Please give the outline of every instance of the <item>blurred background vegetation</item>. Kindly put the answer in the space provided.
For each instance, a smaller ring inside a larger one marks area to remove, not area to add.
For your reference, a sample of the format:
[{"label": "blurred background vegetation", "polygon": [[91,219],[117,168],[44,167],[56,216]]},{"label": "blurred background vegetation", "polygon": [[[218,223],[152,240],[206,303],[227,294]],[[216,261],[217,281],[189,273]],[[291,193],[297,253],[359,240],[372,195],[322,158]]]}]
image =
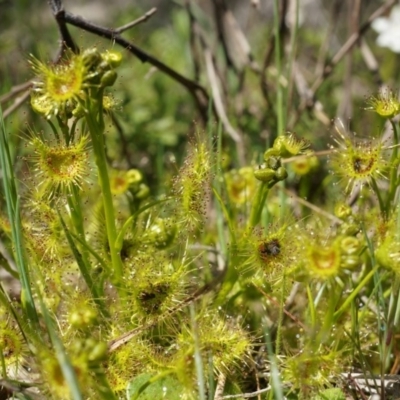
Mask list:
[{"label": "blurred background vegetation", "polygon": [[[272,142],[278,133],[276,113],[277,74],[274,49],[274,20],[273,1],[227,1],[228,10],[221,1],[142,1],[130,2],[121,0],[112,3],[104,1],[83,2],[65,1],[63,6],[66,10],[105,27],[118,27],[138,18],[153,7],[157,7],[157,12],[147,21],[125,32],[123,36],[184,76],[201,84],[215,103],[212,88],[217,86],[229,124],[237,134],[241,145],[234,145],[224,124],[226,154],[230,154],[225,165],[237,166],[258,161],[267,144]],[[381,3],[376,1],[303,1],[299,2],[299,24],[294,48],[291,43],[296,11],[294,1],[281,1],[282,40],[281,57],[284,69],[292,74],[291,81],[282,83],[286,89],[285,106],[287,111],[285,127],[304,137],[312,139],[315,149],[325,146],[332,117],[339,116],[345,118],[354,129],[361,132],[372,124],[381,129],[373,113],[359,117],[366,96],[375,93],[380,82],[394,86],[398,78],[398,55],[375,45],[376,33],[368,29],[362,38],[323,81],[314,99],[310,88],[325,66],[347,40]],[[148,63],[144,63],[126,52],[115,92],[120,105],[115,117],[118,122],[119,134],[110,136],[109,156],[116,167],[138,167],[143,170],[151,186],[160,188],[159,178],[175,159],[180,160],[188,135],[198,127],[221,120],[219,113],[210,111],[208,122],[203,117],[187,89]],[[45,1],[0,1],[2,20],[0,49],[1,53],[0,66],[1,94],[6,94],[13,86],[28,81],[33,76],[27,61],[30,54],[41,59],[55,59],[59,45],[59,34],[49,6]],[[81,48],[95,45],[102,49],[119,46],[82,30],[71,27],[71,33]],[[6,121],[17,131],[24,131],[22,124],[34,125],[36,117],[24,105]],[[211,52],[217,80],[211,80],[204,57],[205,50]],[[366,55],[368,51],[373,55],[377,66],[366,65]],[[236,154],[240,147],[246,149],[244,155]],[[294,63],[288,67],[291,56]]]},{"label": "blurred background vegetation", "polygon": [[[332,119],[337,116],[361,136],[379,134],[383,131],[384,122],[377,114],[365,112],[365,99],[378,91],[381,86],[398,87],[400,55],[376,44],[377,33],[364,24],[377,9],[384,7],[381,16],[388,16],[394,3],[371,0],[321,0],[279,1],[280,9],[274,11],[273,2],[268,0],[214,0],[106,1],[67,1],[63,3],[65,10],[104,27],[115,28],[129,23],[155,7],[157,11],[146,21],[124,32],[122,36],[191,82],[185,86],[148,62],[143,63],[126,50],[112,94],[119,103],[107,128],[107,156],[112,167],[123,170],[136,168],[142,171],[152,194],[156,196],[166,192],[183,161],[189,138],[197,132],[216,132],[222,129],[221,164],[224,172],[260,163],[264,152],[279,134],[289,130],[310,141],[315,151],[326,150],[331,140]],[[32,126],[43,126],[39,116],[34,114],[27,103],[17,104],[24,91],[12,97],[7,94],[34,77],[27,59],[32,55],[42,60],[56,60],[60,45],[58,26],[46,1],[34,0],[4,1],[0,2],[1,25],[0,56],[0,93],[3,110],[12,110],[5,120],[8,131],[16,134],[11,137],[16,151],[16,169],[21,176],[26,166],[21,160],[26,151],[20,140]],[[333,181],[325,160],[321,156],[312,175],[300,177],[291,171],[286,186],[295,194],[331,212],[341,191],[331,185]],[[75,27],[70,27],[70,32],[81,49],[96,46],[103,51],[112,48],[123,50],[117,44]],[[202,237],[202,244],[212,243],[216,235],[214,227]],[[293,212],[296,217],[304,217],[309,211],[295,205]],[[346,51],[344,46],[352,35],[358,39]],[[191,94],[187,87],[194,84],[204,88]],[[277,196],[271,200],[272,207],[280,203]],[[278,20],[279,40],[275,39]],[[216,222],[211,218],[208,223],[211,227]]]}]

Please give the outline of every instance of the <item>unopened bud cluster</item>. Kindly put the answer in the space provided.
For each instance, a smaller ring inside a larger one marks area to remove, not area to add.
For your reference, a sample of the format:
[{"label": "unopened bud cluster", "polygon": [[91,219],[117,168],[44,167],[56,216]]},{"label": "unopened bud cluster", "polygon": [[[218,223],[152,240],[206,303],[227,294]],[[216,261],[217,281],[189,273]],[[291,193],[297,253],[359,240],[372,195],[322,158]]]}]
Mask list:
[{"label": "unopened bud cluster", "polygon": [[308,144],[303,140],[298,138],[292,133],[288,133],[277,137],[272,148],[269,148],[264,154],[264,163],[254,170],[254,176],[263,183],[267,183],[269,187],[274,186],[277,182],[285,180],[288,175],[286,168],[282,166],[282,159],[296,156],[304,153],[308,146]]}]

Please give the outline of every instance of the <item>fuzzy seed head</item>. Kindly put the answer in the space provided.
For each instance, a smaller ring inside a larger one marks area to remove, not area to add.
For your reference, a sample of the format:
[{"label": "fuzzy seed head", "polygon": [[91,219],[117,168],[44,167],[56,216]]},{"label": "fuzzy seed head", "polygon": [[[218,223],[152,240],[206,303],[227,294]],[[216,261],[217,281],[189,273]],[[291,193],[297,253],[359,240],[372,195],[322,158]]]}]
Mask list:
[{"label": "fuzzy seed head", "polygon": [[200,140],[196,143],[193,143],[183,166],[180,171],[178,178],[174,181],[174,191],[178,200],[178,210],[180,219],[187,230],[192,232],[199,228],[203,222],[206,212],[206,208],[209,197],[209,186],[211,175],[211,168],[210,153],[205,142]]}]

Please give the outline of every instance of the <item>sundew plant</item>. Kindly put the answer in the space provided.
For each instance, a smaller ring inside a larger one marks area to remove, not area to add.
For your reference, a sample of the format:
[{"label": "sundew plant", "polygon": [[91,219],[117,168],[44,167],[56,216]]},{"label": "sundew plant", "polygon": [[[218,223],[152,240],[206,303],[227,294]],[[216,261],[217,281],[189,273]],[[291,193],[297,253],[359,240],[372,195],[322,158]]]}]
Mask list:
[{"label": "sundew plant", "polygon": [[[306,21],[307,8],[298,1],[272,1],[272,10],[255,0],[247,4],[257,29],[240,24],[240,7],[223,0],[209,2],[214,15],[199,1],[174,2],[167,21],[150,24],[158,10],[141,11],[135,7],[115,15],[115,28],[107,28],[67,11],[60,0],[50,0],[49,5],[61,37],[57,57],[45,56],[57,42],[31,43],[23,64],[0,64],[3,79],[0,115],[1,208],[0,217],[0,355],[0,398],[72,400],[119,399],[136,400],[311,399],[395,399],[400,380],[399,332],[400,300],[399,116],[398,71],[393,53],[376,45],[370,24],[383,35],[399,11],[393,0],[375,6],[363,1],[340,6],[314,2],[315,11],[328,10],[330,24],[325,38],[314,35],[317,21]],[[14,10],[30,21],[21,1],[4,7],[7,22]],[[126,39],[129,29],[137,31],[138,43]],[[378,43],[390,48],[392,43],[379,36]],[[27,76],[27,83],[14,82],[15,76]],[[54,28],[31,25],[34,32]],[[137,57],[143,64],[131,63]]]}]

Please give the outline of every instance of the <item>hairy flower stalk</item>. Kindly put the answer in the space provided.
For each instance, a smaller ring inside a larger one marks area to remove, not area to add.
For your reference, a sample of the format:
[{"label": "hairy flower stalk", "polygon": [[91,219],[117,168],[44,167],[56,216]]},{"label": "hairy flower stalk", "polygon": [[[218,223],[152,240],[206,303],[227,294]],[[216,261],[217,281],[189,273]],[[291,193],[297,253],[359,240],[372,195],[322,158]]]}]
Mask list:
[{"label": "hairy flower stalk", "polygon": [[[101,104],[99,101],[96,108],[96,102],[91,102],[87,104],[89,112],[86,115],[86,119],[90,133],[98,172],[99,182],[101,189],[103,200],[104,210],[106,222],[107,234],[112,266],[112,275],[115,282],[113,283],[118,283],[122,277],[122,263],[119,252],[116,247],[117,233],[115,223],[115,215],[107,167],[104,138],[104,124],[102,121],[102,109]],[[101,122],[96,119],[95,114],[97,117]]]},{"label": "hairy flower stalk", "polygon": [[[32,108],[49,119],[53,116],[57,117],[65,141],[68,146],[62,149],[57,146],[55,150],[36,139],[32,140],[36,150],[36,157],[42,176],[47,178],[48,185],[56,189],[67,189],[73,195],[69,202],[72,211],[79,205],[80,201],[76,188],[80,186],[83,175],[81,166],[87,157],[87,153],[85,149],[88,139],[84,136],[77,140],[74,138],[76,121],[69,129],[68,122],[70,118],[75,117],[75,121],[85,117],[98,172],[99,182],[102,193],[108,242],[112,265],[110,269],[112,278],[115,283],[121,279],[122,273],[122,264],[115,244],[117,236],[114,212],[105,152],[103,112],[103,105],[104,89],[114,84],[117,76],[114,69],[121,62],[121,55],[116,52],[108,52],[100,53],[95,47],[84,51],[80,54],[70,54],[56,65],[48,66],[35,59],[31,61],[32,66],[38,77],[33,86],[31,100]],[[74,224],[80,236],[84,238],[82,215],[73,211]],[[60,140],[52,123],[49,121],[57,140]],[[82,255],[87,261],[87,253]]]}]

